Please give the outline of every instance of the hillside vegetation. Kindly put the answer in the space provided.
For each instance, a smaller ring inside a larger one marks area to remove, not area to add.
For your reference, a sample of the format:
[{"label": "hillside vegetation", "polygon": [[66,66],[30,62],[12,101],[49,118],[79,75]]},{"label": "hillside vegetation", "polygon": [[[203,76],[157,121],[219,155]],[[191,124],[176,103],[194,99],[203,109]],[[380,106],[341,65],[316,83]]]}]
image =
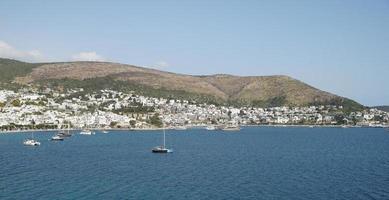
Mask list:
[{"label": "hillside vegetation", "polygon": [[81,87],[87,90],[96,90],[108,88],[119,90],[131,90],[147,96],[162,97],[193,100],[193,101],[229,105],[240,105],[267,107],[284,105],[291,106],[330,104],[342,105],[350,109],[360,109],[363,107],[354,101],[325,92],[308,85],[300,81],[287,76],[247,76],[249,77],[226,75],[194,76],[165,72],[157,70],[116,63],[102,62],[74,62],[52,63],[36,63],[32,64],[6,59],[0,59],[2,75],[0,81],[5,84],[12,82],[22,85],[27,84],[34,84],[43,87],[72,88]]},{"label": "hillside vegetation", "polygon": [[4,59],[0,58],[0,82],[5,83],[12,81],[15,77],[24,76],[32,72],[33,68],[40,65],[42,64],[37,64],[21,62],[16,60],[8,59]]}]

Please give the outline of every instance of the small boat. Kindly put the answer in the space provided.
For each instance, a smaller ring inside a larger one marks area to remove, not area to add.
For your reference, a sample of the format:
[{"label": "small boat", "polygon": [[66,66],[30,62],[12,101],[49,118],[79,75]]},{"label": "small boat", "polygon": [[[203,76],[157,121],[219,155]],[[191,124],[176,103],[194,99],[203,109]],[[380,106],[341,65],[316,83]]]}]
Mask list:
[{"label": "small boat", "polygon": [[185,126],[177,126],[173,129],[178,130],[185,130],[188,128]]},{"label": "small boat", "polygon": [[207,130],[211,131],[216,130],[216,127],[214,126],[207,126],[206,129]]},{"label": "small boat", "polygon": [[58,134],[54,136],[50,139],[53,141],[63,141],[64,139],[64,138],[60,136]]},{"label": "small boat", "polygon": [[85,129],[83,130],[78,134],[83,135],[93,135],[96,133],[88,129]]},{"label": "small boat", "polygon": [[56,135],[61,137],[63,138],[70,137],[73,135],[70,133],[69,125],[68,123],[67,129],[66,133],[65,131],[63,131],[60,132]]},{"label": "small boat", "polygon": [[165,129],[163,129],[163,145],[155,147],[152,149],[152,153],[171,153],[174,151],[171,149],[166,148],[166,142]]},{"label": "small boat", "polygon": [[67,137],[71,137],[72,135],[64,132],[60,132],[56,135],[64,138]]},{"label": "small boat", "polygon": [[39,146],[41,143],[34,139],[33,132],[31,138],[27,139],[23,141],[23,144],[27,146]]},{"label": "small boat", "polygon": [[41,143],[33,139],[26,139],[23,143],[24,145],[29,146],[39,146]]},{"label": "small boat", "polygon": [[154,147],[152,150],[153,153],[172,153],[173,151],[172,149],[168,149],[163,146],[156,146],[158,147]]},{"label": "small boat", "polygon": [[222,130],[225,131],[239,131],[240,129],[241,128],[237,125],[229,125],[225,126]]},{"label": "small boat", "polygon": [[106,130],[103,130],[102,133],[110,133]]}]

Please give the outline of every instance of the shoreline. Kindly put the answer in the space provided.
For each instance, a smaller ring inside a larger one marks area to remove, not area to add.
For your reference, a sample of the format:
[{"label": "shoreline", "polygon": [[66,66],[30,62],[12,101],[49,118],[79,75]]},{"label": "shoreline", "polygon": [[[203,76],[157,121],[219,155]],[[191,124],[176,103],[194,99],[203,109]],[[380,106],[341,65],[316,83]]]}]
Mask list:
[{"label": "shoreline", "polygon": [[[354,126],[348,125],[296,125],[290,124],[286,125],[280,124],[263,124],[259,125],[241,125],[240,127],[264,127],[287,128],[340,128],[381,128],[386,129],[384,128],[389,128],[389,125],[375,126],[360,126],[352,125]],[[165,128],[158,128],[154,127],[156,128],[107,128],[109,129],[103,128],[92,128],[89,130],[96,131],[150,131],[155,131],[162,130]],[[26,130],[16,130],[0,131],[0,134],[15,133],[42,132],[46,132],[65,131],[69,129],[28,129]],[[187,129],[181,130],[179,131],[183,131],[193,129],[204,129],[208,126],[206,125],[196,125],[192,126],[187,126]],[[68,130],[72,131],[80,131],[83,129],[78,128],[74,128]],[[176,127],[168,127],[164,130],[176,130]]]}]

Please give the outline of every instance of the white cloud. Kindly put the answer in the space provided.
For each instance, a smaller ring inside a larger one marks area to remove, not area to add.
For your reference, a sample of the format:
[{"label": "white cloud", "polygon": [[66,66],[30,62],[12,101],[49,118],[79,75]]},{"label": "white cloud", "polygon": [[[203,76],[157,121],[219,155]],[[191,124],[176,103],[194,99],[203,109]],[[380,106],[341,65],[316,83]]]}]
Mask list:
[{"label": "white cloud", "polygon": [[159,62],[155,63],[154,67],[157,68],[165,68],[169,66],[169,65],[170,64],[165,61],[157,61]]},{"label": "white cloud", "polygon": [[101,56],[99,55],[95,52],[80,52],[80,53],[73,55],[71,59],[74,61],[105,61],[105,59]]},{"label": "white cloud", "polygon": [[9,44],[1,40],[0,41],[0,57],[4,58],[8,58],[21,60],[31,62],[38,62],[46,60],[42,53],[38,50],[24,51],[17,49]]}]

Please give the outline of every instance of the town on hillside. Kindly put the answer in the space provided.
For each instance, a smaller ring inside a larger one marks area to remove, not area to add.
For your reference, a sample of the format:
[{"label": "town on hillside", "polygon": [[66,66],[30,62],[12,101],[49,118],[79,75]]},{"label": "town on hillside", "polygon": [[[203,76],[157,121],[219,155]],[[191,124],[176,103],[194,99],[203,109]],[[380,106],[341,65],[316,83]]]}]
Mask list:
[{"label": "town on hillside", "polygon": [[63,91],[46,88],[41,90],[34,88],[26,87],[16,91],[6,90],[0,90],[0,130],[5,131],[39,129],[60,129],[69,126],[74,129],[90,128],[99,129],[152,129],[164,127],[169,128],[177,128],[199,126],[226,126],[230,124],[239,125],[288,125],[362,127],[388,127],[389,113],[375,109],[367,109],[360,111],[344,112],[342,106],[328,105],[297,107],[273,107],[269,108],[217,106],[210,104],[192,102],[184,100],[149,97],[138,95],[133,92],[125,93],[107,89],[89,93],[80,88]]}]

